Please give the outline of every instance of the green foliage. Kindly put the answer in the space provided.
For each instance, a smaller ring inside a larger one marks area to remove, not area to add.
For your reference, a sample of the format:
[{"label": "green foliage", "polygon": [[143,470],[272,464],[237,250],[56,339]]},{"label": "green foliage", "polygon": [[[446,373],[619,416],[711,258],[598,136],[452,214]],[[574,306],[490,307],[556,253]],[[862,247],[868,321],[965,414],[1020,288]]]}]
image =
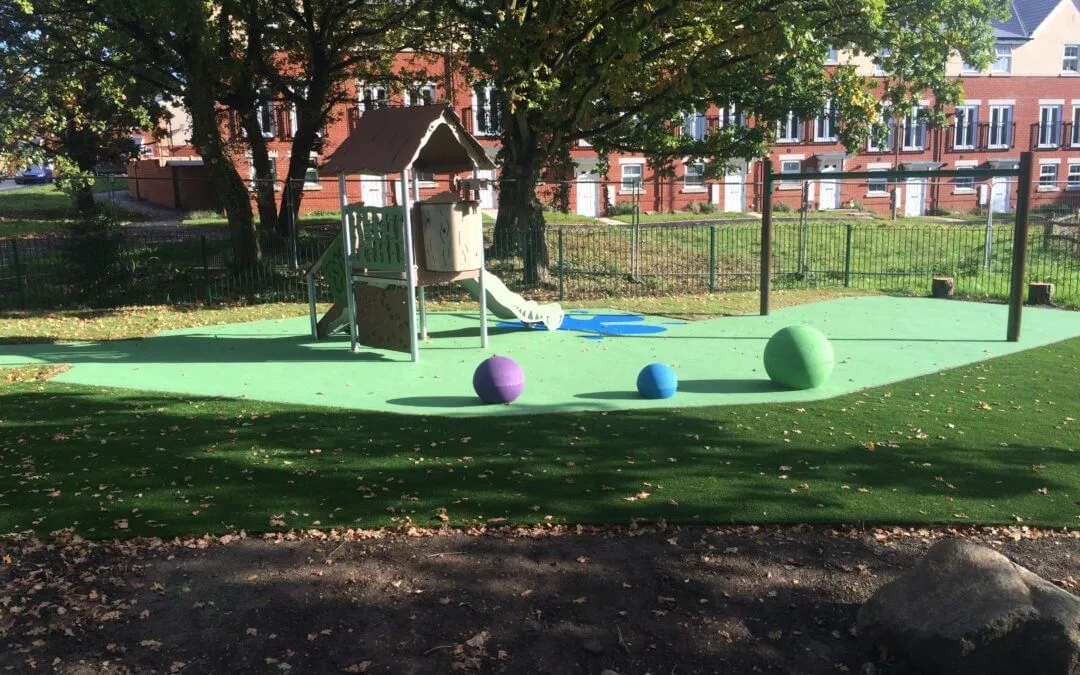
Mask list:
[{"label": "green foliage", "polygon": [[88,307],[111,307],[124,285],[124,273],[122,251],[124,236],[119,226],[105,214],[95,213],[73,222],[68,227],[68,236],[64,249],[66,264],[64,268],[64,275],[73,287],[78,291],[77,295]]}]

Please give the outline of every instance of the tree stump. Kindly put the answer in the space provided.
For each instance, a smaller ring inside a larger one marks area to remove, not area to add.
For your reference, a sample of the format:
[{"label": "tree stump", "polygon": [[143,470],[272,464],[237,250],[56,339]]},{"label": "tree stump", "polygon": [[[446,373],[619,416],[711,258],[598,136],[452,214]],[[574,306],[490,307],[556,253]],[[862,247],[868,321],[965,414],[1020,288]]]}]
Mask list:
[{"label": "tree stump", "polygon": [[1043,282],[1032,282],[1028,284],[1028,304],[1035,305],[1051,305],[1053,302],[1053,298],[1055,287],[1053,283]]},{"label": "tree stump", "polygon": [[955,282],[952,277],[940,276],[935,276],[932,280],[932,296],[936,298],[949,298],[953,296],[954,292]]}]

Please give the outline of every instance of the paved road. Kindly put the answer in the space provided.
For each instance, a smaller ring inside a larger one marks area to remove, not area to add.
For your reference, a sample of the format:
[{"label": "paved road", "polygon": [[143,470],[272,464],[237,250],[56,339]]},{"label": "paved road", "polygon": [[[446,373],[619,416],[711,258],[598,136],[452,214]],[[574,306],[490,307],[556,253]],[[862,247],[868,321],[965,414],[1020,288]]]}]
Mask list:
[{"label": "paved road", "polygon": [[13,181],[11,180],[0,180],[0,192],[5,191],[17,189],[21,189],[26,186],[18,185]]}]

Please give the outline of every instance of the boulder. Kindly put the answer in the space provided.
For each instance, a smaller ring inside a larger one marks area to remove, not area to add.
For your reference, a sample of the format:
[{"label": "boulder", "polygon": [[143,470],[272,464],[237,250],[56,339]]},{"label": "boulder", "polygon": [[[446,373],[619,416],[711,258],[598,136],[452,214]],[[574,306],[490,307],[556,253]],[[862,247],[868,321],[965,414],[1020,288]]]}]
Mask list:
[{"label": "boulder", "polygon": [[1025,673],[1080,675],[1080,599],[1047,581],[995,551],[959,538],[938,542],[913,569],[875,592],[859,610],[855,627],[860,638],[891,660],[900,660],[916,672],[985,675]]}]

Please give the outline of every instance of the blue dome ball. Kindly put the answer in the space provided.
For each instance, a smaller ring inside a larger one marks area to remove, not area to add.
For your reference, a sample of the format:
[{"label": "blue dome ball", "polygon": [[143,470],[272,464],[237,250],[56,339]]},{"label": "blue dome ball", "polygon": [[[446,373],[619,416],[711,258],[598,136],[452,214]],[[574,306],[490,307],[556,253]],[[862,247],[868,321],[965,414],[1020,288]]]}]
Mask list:
[{"label": "blue dome ball", "polygon": [[647,399],[666,399],[672,397],[676,393],[678,385],[678,379],[674,370],[665,364],[653,363],[642,369],[637,378],[637,388],[640,395]]}]

